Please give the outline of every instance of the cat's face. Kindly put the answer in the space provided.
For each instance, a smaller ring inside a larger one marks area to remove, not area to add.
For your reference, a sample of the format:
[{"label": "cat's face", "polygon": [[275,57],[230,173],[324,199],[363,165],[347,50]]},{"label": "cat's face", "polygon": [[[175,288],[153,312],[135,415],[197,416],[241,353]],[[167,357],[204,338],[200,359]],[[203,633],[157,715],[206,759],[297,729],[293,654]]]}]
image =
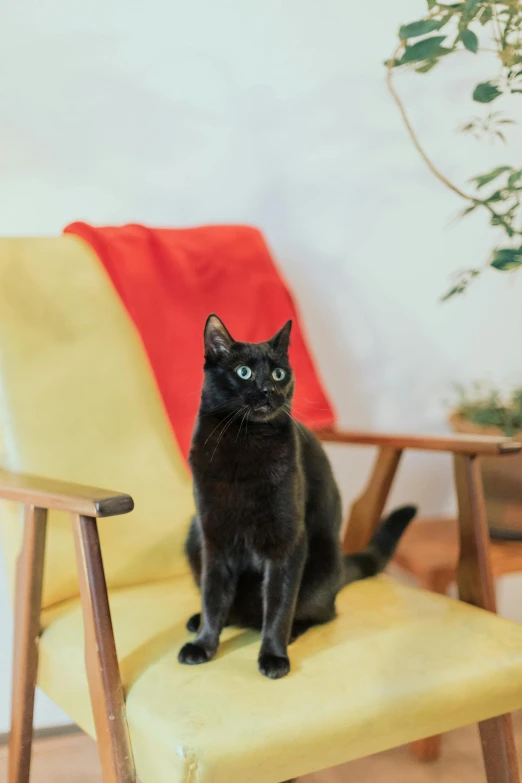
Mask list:
[{"label": "cat's face", "polygon": [[248,413],[250,421],[262,422],[271,420],[290,408],[294,387],[294,380],[288,357],[289,340],[292,322],[288,321],[276,335],[265,343],[244,343],[235,341],[217,316],[210,315],[205,326],[205,354],[203,400],[206,410],[224,414],[241,409]]}]

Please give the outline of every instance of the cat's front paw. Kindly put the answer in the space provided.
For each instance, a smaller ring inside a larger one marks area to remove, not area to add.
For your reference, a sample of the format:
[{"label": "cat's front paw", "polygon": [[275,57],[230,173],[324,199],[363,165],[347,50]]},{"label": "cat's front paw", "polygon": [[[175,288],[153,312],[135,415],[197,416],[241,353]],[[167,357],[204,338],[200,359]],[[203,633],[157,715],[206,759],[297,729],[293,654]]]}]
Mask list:
[{"label": "cat's front paw", "polygon": [[183,664],[192,665],[196,665],[208,662],[212,656],[204,648],[198,644],[190,642],[185,644],[180,650],[178,656],[178,661]]},{"label": "cat's front paw", "polygon": [[290,670],[290,662],[288,656],[279,656],[269,653],[261,653],[258,660],[259,671],[264,675],[272,679],[278,679],[287,675]]},{"label": "cat's front paw", "polygon": [[189,632],[198,633],[201,622],[201,613],[197,613],[192,615],[187,622],[186,627]]}]

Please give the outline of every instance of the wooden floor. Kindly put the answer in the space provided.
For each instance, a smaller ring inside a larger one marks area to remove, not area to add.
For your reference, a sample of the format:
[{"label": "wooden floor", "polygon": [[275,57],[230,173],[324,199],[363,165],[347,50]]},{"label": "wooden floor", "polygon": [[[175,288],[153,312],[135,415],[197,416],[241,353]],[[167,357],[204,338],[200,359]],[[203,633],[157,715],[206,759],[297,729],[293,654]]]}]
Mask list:
[{"label": "wooden floor", "polygon": [[[476,727],[468,727],[446,735],[441,760],[432,764],[422,765],[412,760],[405,749],[401,748],[301,778],[299,783],[395,783],[480,783],[485,780]],[[78,734],[38,741],[35,746],[31,783],[101,783],[101,777],[95,744],[84,735]],[[7,783],[7,749],[0,746],[0,783]],[[522,712],[515,716],[519,760],[522,755]]]}]

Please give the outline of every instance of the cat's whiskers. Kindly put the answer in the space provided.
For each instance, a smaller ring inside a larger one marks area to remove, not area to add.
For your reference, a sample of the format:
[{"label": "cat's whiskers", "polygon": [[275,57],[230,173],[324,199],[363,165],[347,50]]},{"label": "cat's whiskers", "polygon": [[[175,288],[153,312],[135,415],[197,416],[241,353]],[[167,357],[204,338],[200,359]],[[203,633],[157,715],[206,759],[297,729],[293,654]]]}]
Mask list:
[{"label": "cat's whiskers", "polygon": [[213,429],[205,441],[203,445],[204,447],[207,443],[215,431],[225,422],[232,416],[236,413],[237,413],[237,410],[235,410],[226,416],[224,420],[219,421],[215,428]]},{"label": "cat's whiskers", "polygon": [[205,417],[209,417],[215,415],[217,412],[222,411],[228,407],[230,403],[227,399],[225,402],[220,403],[213,408],[203,413],[201,411],[198,416]]},{"label": "cat's whiskers", "polygon": [[301,399],[312,405],[314,407],[318,408],[322,410],[329,410],[329,408],[320,406],[319,405],[316,401],[310,398],[304,397],[301,398]]},{"label": "cat's whiskers", "polygon": [[298,413],[305,413],[312,408],[316,411],[322,411],[326,412],[330,410],[329,409],[313,404],[308,405],[307,409],[300,407],[296,406],[295,403],[292,403],[292,409],[296,411]]},{"label": "cat's whiskers", "polygon": [[291,411],[289,408],[288,404],[285,403],[282,408],[285,413],[295,424],[301,432],[306,441],[308,441],[308,437],[302,425],[292,416]]},{"label": "cat's whiskers", "polygon": [[227,430],[239,415],[244,411],[247,406],[242,406],[239,410],[235,412],[235,414],[225,425],[219,436],[215,447],[211,457],[210,461],[212,461],[218,447],[224,435]]},{"label": "cat's whiskers", "polygon": [[234,441],[234,443],[236,443],[238,438],[241,431],[242,426],[246,416],[248,415],[248,407],[241,421],[240,426],[238,432]]}]

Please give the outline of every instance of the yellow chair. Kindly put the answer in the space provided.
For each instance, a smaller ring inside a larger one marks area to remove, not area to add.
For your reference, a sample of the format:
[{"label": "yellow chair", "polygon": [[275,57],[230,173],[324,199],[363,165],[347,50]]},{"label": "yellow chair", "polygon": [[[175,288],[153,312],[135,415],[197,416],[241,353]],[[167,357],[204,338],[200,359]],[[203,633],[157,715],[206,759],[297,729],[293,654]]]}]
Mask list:
[{"label": "yellow chair", "polygon": [[[281,681],[268,681],[256,669],[257,633],[227,628],[216,660],[197,669],[178,665],[176,652],[186,639],[185,621],[200,605],[181,551],[192,508],[190,477],[171,433],[139,338],[97,258],[79,239],[0,239],[0,406],[4,469],[0,474],[1,519],[6,557],[12,584],[18,555],[15,627],[15,661],[9,783],[28,783],[35,681],[99,744],[104,783],[274,783],[474,722],[479,722],[489,783],[515,783],[518,779],[509,712],[522,706],[522,627],[495,616],[494,607],[478,455],[511,453],[520,447],[509,440],[466,437],[430,438],[323,432],[324,440],[379,446],[374,472],[342,535],[347,552],[366,543],[380,516],[403,450],[410,447],[454,453],[461,525],[460,596],[465,603],[401,585],[383,576],[347,587],[338,598],[339,619],[307,633],[291,647],[292,674]],[[127,495],[92,489],[88,486],[114,486],[129,490],[135,502]]]}]

